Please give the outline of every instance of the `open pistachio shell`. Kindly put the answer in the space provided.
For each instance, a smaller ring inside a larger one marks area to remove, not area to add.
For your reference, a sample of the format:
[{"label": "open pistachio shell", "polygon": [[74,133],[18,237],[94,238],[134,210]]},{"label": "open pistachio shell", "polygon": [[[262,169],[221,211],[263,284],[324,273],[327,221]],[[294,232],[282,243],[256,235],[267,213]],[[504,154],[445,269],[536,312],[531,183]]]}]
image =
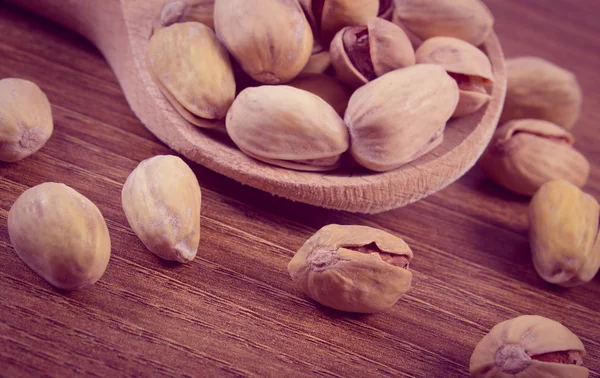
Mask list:
[{"label": "open pistachio shell", "polygon": [[574,139],[572,135],[561,127],[546,121],[530,119],[512,121],[498,128],[489,145],[482,155],[480,162],[482,168],[493,181],[507,189],[520,194],[531,196],[546,182],[556,179],[565,179],[580,188],[587,182],[590,169],[590,165],[586,158],[573,147]]},{"label": "open pistachio shell", "polygon": [[459,103],[453,115],[455,118],[471,114],[478,110],[489,101],[491,97],[486,89],[493,84],[494,78],[490,61],[486,55],[476,47],[462,40],[451,37],[434,37],[425,41],[416,51],[416,62],[420,64],[424,63],[439,64],[456,80],[460,91],[460,98]]}]

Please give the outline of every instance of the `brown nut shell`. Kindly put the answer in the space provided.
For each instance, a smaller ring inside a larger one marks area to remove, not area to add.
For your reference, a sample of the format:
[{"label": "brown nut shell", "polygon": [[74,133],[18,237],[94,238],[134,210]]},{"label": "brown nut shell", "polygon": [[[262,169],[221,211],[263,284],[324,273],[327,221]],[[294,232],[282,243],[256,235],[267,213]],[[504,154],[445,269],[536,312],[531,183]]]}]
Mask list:
[{"label": "brown nut shell", "polygon": [[197,22],[177,23],[159,30],[151,38],[146,56],[150,72],[161,91],[184,118],[194,124],[201,127],[217,127],[217,120],[224,117],[235,96],[236,85],[230,61],[226,50],[217,39],[213,31],[206,26]]},{"label": "brown nut shell", "polygon": [[564,180],[554,180],[543,185],[533,197],[529,207],[530,245],[535,269],[542,278],[548,282],[567,287],[578,286],[590,281],[596,275],[600,268],[600,235],[598,231],[600,215],[600,207],[597,201],[590,195],[583,192],[575,186]]},{"label": "brown nut shell", "polygon": [[470,373],[473,378],[539,378],[543,377],[588,378],[589,370],[582,366],[585,349],[579,338],[563,325],[553,320],[544,317],[532,315],[525,315],[499,323],[478,343],[473,352],[470,361]]},{"label": "brown nut shell", "polygon": [[288,270],[294,282],[311,298],[323,305],[342,311],[365,313],[372,313],[388,310],[410,289],[412,274],[408,269],[408,265],[413,256],[412,251],[403,240],[381,230],[363,226],[345,226],[332,224],[322,228],[309,239],[305,243],[298,251],[288,265]]},{"label": "brown nut shell", "polygon": [[331,60],[336,73],[337,77],[351,88],[356,88],[376,78],[394,70],[410,66],[415,64],[415,53],[407,36],[399,27],[388,21],[378,18],[370,18],[365,26],[359,26],[347,27],[338,32],[331,44]]},{"label": "brown nut shell", "polygon": [[589,176],[590,164],[584,156],[573,147],[574,139],[572,135],[561,127],[546,121],[529,119],[512,121],[497,129],[489,145],[481,157],[480,163],[483,170],[493,181],[507,189],[520,194],[531,196],[546,182],[556,179],[564,179],[579,187],[585,185]]},{"label": "brown nut shell", "polygon": [[307,171],[325,171],[334,169],[339,166],[341,155],[349,148],[349,138],[347,129],[342,119],[330,105],[318,96],[306,91],[285,85],[279,86],[264,86],[246,89],[238,95],[226,117],[227,132],[235,144],[247,155],[271,164],[293,169]]},{"label": "brown nut shell", "polygon": [[350,94],[340,82],[330,76],[319,74],[302,74],[287,85],[310,92],[318,96],[332,106],[341,117],[343,117],[350,98]]},{"label": "brown nut shell", "polygon": [[158,16],[154,21],[153,30],[154,33],[164,27],[170,26],[175,23],[180,23],[193,21],[202,23],[212,29],[214,29],[213,13],[214,13],[214,4],[215,0],[165,0],[165,1]]},{"label": "brown nut shell", "polygon": [[57,183],[43,183],[27,190],[20,195],[11,208],[8,215],[8,229],[10,240],[18,255],[31,269],[55,287],[65,290],[75,290],[94,284],[104,274],[110,258],[111,245],[109,232],[101,212],[89,199],[66,185]]},{"label": "brown nut shell", "polygon": [[215,27],[217,35],[246,72],[256,81],[266,84],[280,84],[289,82],[302,71],[308,62],[313,48],[313,35],[309,24],[297,0],[216,0],[214,15]]},{"label": "brown nut shell", "polygon": [[520,57],[507,60],[507,94],[503,110],[500,119],[501,123],[516,119],[530,118],[546,120],[552,122],[569,130],[574,127],[580,115],[583,97],[581,88],[574,74],[543,59],[534,57]]},{"label": "brown nut shell", "polygon": [[35,83],[26,80],[13,78],[0,79],[0,161],[9,162],[15,162],[30,156],[42,148],[53,132],[53,123],[51,107],[47,97]]},{"label": "brown nut shell", "polygon": [[379,10],[379,0],[298,0],[305,11],[313,29],[320,39],[324,47],[329,46],[335,35],[343,28],[349,26],[365,25],[370,17],[377,17]]},{"label": "brown nut shell", "polygon": [[441,143],[446,123],[454,111],[459,99],[459,91],[456,83],[439,65],[421,64],[390,72],[356,90],[351,97],[345,116],[345,121],[349,129],[351,138],[351,154],[360,165],[375,171],[388,171],[399,167],[414,160],[432,150]]},{"label": "brown nut shell", "polygon": [[395,12],[396,20],[422,41],[437,36],[445,36],[458,38],[466,41],[475,46],[482,44],[492,32],[494,21],[492,14],[484,3],[479,0],[395,0]]},{"label": "brown nut shell", "polygon": [[415,54],[417,63],[439,64],[456,80],[460,91],[459,103],[453,115],[455,117],[461,117],[474,113],[489,101],[491,97],[486,89],[493,84],[494,78],[490,61],[486,55],[476,47],[462,40],[451,37],[434,37],[425,41],[417,50]]}]

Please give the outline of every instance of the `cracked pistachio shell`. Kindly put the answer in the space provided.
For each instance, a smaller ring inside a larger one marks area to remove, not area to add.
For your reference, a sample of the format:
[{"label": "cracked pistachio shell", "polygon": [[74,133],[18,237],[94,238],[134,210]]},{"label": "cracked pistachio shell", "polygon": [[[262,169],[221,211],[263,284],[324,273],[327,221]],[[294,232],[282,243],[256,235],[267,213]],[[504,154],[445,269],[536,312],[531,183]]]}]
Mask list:
[{"label": "cracked pistachio shell", "polygon": [[377,17],[379,10],[379,0],[299,0],[315,32],[320,38],[324,46],[328,46],[336,34],[344,27],[349,26],[365,25],[370,17]]},{"label": "cracked pistachio shell", "polygon": [[569,130],[573,128],[580,115],[583,95],[576,76],[572,73],[549,62],[540,58],[530,57],[507,59],[507,94],[500,120],[501,123],[516,119],[530,118],[546,120],[552,122]]},{"label": "cracked pistachio shell", "polygon": [[160,13],[154,22],[154,32],[155,32],[162,28],[177,23],[192,22],[199,22],[207,26],[212,29],[214,29],[213,15],[214,9],[214,4],[215,0],[166,0],[161,9]]},{"label": "cracked pistachio shell", "polygon": [[507,189],[516,193],[531,196],[546,182],[556,179],[564,179],[579,187],[583,186],[587,181],[590,169],[590,165],[586,158],[573,147],[574,139],[572,135],[561,127],[546,121],[529,119],[511,121],[497,129],[490,143],[481,158],[480,163],[483,170],[493,181]]},{"label": "cracked pistachio shell", "polygon": [[267,84],[282,84],[290,81],[301,72],[308,62],[313,48],[313,35],[309,24],[297,0],[216,0],[214,16],[216,33],[219,38],[247,73],[256,81]]},{"label": "cracked pistachio shell", "polygon": [[43,183],[27,190],[21,194],[11,208],[8,215],[8,229],[10,240],[18,255],[26,265],[52,285],[62,290],[75,290],[94,284],[104,274],[110,258],[111,243],[108,229],[103,216],[97,207],[88,199],[73,189],[63,184],[55,183]]},{"label": "cracked pistachio shell", "polygon": [[470,372],[473,378],[541,378],[545,377],[560,378],[588,378],[589,370],[581,365],[586,352],[584,346],[578,337],[560,323],[544,317],[532,315],[524,315],[497,324],[476,346],[470,360]]},{"label": "cracked pistachio shell", "polygon": [[583,192],[575,186],[564,180],[554,180],[543,185],[534,196],[529,207],[530,242],[534,266],[539,275],[548,282],[567,287],[578,286],[591,280],[597,273],[600,268],[600,243],[599,230],[600,207],[597,201],[590,195]]},{"label": "cracked pistachio shell", "polygon": [[346,27],[338,32],[331,44],[331,60],[336,73],[337,77],[351,88],[357,88],[376,78],[394,70],[410,66],[415,64],[415,55],[412,45],[405,33],[396,25],[380,18],[370,18],[364,26],[358,26]]},{"label": "cracked pistachio shell", "polygon": [[12,78],[0,79],[0,161],[9,162],[15,162],[23,159],[37,152],[46,142],[50,137],[53,131],[53,122],[50,104],[46,96],[37,85],[27,80]]},{"label": "cracked pistachio shell", "polygon": [[194,259],[199,245],[200,230],[201,189],[193,172],[185,162],[176,156],[160,155],[142,161],[131,173],[124,184],[122,192],[122,206],[130,226],[149,251],[166,260],[171,260],[186,263]]},{"label": "cracked pistachio shell", "polygon": [[381,230],[363,226],[348,226],[332,224],[322,228],[304,243],[287,266],[293,282],[308,296],[322,305],[343,311],[363,313],[373,313],[388,310],[411,288],[412,273],[408,269],[408,265],[413,256],[411,249],[403,240]]},{"label": "cracked pistachio shell", "polygon": [[350,95],[344,86],[337,80],[329,76],[321,74],[302,74],[287,85],[310,92],[318,96],[332,106],[341,117],[343,117],[349,101]]},{"label": "cracked pistachio shell", "polygon": [[478,48],[462,40],[451,37],[434,37],[425,41],[416,51],[416,62],[420,64],[427,63],[441,65],[457,82],[460,93],[460,99],[453,116],[460,117],[474,113],[487,103],[491,98],[485,87],[492,85],[494,78],[490,61],[486,55]]},{"label": "cracked pistachio shell", "polygon": [[239,94],[228,113],[226,120],[227,132],[235,144],[246,154],[259,160],[282,167],[307,171],[324,171],[338,168],[341,156],[349,147],[348,131],[342,119],[330,105],[318,96],[306,91],[289,86],[262,86],[254,88],[247,88]]},{"label": "cracked pistachio shell", "polygon": [[493,16],[485,4],[479,0],[395,0],[395,10],[396,20],[420,40],[424,40],[438,36],[445,36],[459,38],[477,46],[483,43],[492,31],[494,20]]},{"label": "cracked pistachio shell", "polygon": [[160,90],[182,116],[191,123],[201,127],[212,128],[218,125],[217,120],[224,117],[234,98],[236,86],[231,64],[227,52],[217,39],[213,31],[203,24],[196,22],[177,23],[159,30],[150,39],[147,54],[147,60],[150,72]]},{"label": "cracked pistachio shell", "polygon": [[360,165],[375,171],[388,171],[399,167],[414,160],[432,150],[442,142],[446,123],[453,113],[458,102],[459,94],[456,82],[439,65],[421,64],[390,72],[368,83],[354,92],[350,100],[345,116],[351,139],[351,154]]}]

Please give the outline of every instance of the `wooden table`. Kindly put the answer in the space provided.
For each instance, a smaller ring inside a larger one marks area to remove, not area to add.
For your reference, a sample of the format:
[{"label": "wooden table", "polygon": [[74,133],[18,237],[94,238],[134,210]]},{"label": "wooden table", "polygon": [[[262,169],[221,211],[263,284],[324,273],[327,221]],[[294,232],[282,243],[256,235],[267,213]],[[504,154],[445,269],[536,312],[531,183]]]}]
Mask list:
[{"label": "wooden table", "polygon": [[[584,287],[567,290],[548,285],[534,272],[528,246],[526,209],[527,199],[512,195],[490,183],[477,167],[445,190],[415,204],[383,214],[366,216],[324,210],[284,200],[239,184],[192,163],[203,191],[201,246],[197,258],[188,265],[166,264],[147,251],[129,228],[120,203],[121,187],[131,170],[144,158],[172,152],[144,128],[131,112],[110,69],[96,49],[76,35],[8,5],[0,4],[0,77],[22,77],[38,83],[52,102],[56,129],[48,144],[37,154],[16,164],[0,164],[0,377],[37,376],[251,376],[468,377],[468,362],[474,346],[494,324],[521,314],[540,314],[561,322],[582,338],[589,354],[585,360],[592,377],[600,377],[600,276]],[[302,243],[320,227],[330,223],[370,225],[394,232],[407,241],[415,253],[413,289],[389,312],[370,316],[345,314],[318,306],[294,288],[285,266]],[[25,189],[46,181],[65,182],[95,202],[107,219],[113,243],[112,258],[104,277],[93,287],[69,294],[59,293],[24,265],[10,245],[6,227],[8,208]],[[600,37],[600,3],[596,0],[486,0],[497,19],[496,28],[508,57],[526,54],[542,56],[577,73],[586,96],[582,117],[574,132],[578,147],[594,165],[586,190],[600,199]]]}]

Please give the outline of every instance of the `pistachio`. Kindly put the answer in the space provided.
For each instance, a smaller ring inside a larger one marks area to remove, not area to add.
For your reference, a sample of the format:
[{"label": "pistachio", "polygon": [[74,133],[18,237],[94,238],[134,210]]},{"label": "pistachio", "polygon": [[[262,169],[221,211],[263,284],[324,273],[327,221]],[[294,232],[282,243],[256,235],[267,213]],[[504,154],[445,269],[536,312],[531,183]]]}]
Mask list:
[{"label": "pistachio", "polygon": [[484,53],[474,46],[462,40],[451,37],[434,37],[425,41],[416,51],[416,60],[418,64],[428,63],[441,65],[457,82],[460,93],[460,99],[453,116],[460,117],[474,113],[489,101],[491,97],[485,88],[493,84],[494,78],[490,61]]},{"label": "pistachio", "polygon": [[529,118],[546,120],[552,122],[569,130],[574,127],[580,115],[582,103],[582,92],[576,77],[574,74],[540,58],[530,57],[520,57],[507,60],[507,94],[503,110],[500,119],[501,123],[516,119]]},{"label": "pistachio", "polygon": [[313,36],[307,20],[297,0],[216,0],[214,14],[215,26],[218,37],[247,73],[258,82],[268,84],[279,84],[289,82],[303,70],[309,60],[313,46]]},{"label": "pistachio", "polygon": [[484,3],[479,0],[395,0],[395,6],[396,20],[422,41],[437,36],[445,36],[459,38],[477,46],[483,43],[493,30],[494,19],[491,13]]},{"label": "pistachio", "polygon": [[215,0],[166,0],[163,5],[159,16],[154,20],[153,31],[154,33],[164,27],[177,23],[190,22],[190,21],[202,23],[212,29],[214,29],[213,15]]},{"label": "pistachio", "polygon": [[378,16],[379,10],[379,0],[299,0],[316,34],[320,39],[324,46],[329,46],[335,35],[343,28],[347,26],[353,26],[364,25],[369,18]]},{"label": "pistachio", "polygon": [[578,286],[591,280],[596,274],[600,268],[600,236],[598,230],[599,226],[600,206],[594,198],[568,182],[563,180],[553,180],[543,185],[534,196],[529,207],[530,242],[534,266],[539,275],[548,282],[567,287]]},{"label": "pistachio", "polygon": [[264,86],[246,89],[239,94],[226,116],[226,127],[229,135],[235,144],[246,154],[257,159],[277,166],[306,171],[324,171],[338,168],[341,156],[349,147],[348,132],[343,121],[333,108],[318,96],[303,90],[283,85],[285,86]]},{"label": "pistachio", "polygon": [[330,76],[319,74],[302,74],[287,85],[310,92],[318,96],[332,106],[341,117],[343,117],[349,101],[350,95],[343,85],[338,81]]},{"label": "pistachio", "polygon": [[27,80],[12,78],[0,79],[0,161],[9,162],[15,162],[23,159],[37,152],[51,136],[53,129],[53,123],[50,103],[45,95],[37,85]]},{"label": "pistachio", "polygon": [[52,285],[62,290],[76,290],[95,283],[104,273],[110,258],[111,243],[107,226],[101,213],[91,201],[73,189],[63,184],[55,183],[43,183],[27,190],[21,194],[11,208],[8,215],[8,229],[10,240],[18,255],[26,265]]},{"label": "pistachio", "polygon": [[352,88],[357,88],[374,79],[391,71],[413,65],[415,64],[415,53],[407,36],[399,27],[388,21],[378,18],[370,18],[364,26],[345,27],[337,33],[331,44],[331,60],[338,78]]},{"label": "pistachio", "polygon": [[401,239],[381,230],[363,226],[345,226],[333,224],[322,228],[305,242],[288,264],[288,270],[294,283],[309,297],[321,304],[342,311],[364,313],[374,313],[390,309],[411,287],[412,274],[408,269],[413,253],[407,244]]},{"label": "pistachio", "polygon": [[153,35],[149,43],[147,54],[148,67],[158,87],[179,113],[187,120],[193,124],[202,127],[211,128],[219,126],[218,120],[224,117],[235,96],[235,81],[230,61],[227,52],[217,39],[213,31],[203,24],[196,22],[177,23],[159,30]]},{"label": "pistachio", "polygon": [[587,181],[589,175],[590,165],[586,158],[573,147],[574,139],[572,135],[562,128],[547,121],[528,119],[511,121],[497,129],[489,145],[481,157],[480,163],[483,170],[493,181],[507,189],[520,194],[531,196],[546,182],[556,179],[564,179],[579,187],[583,186]]},{"label": "pistachio", "polygon": [[380,3],[378,17],[386,20],[391,21],[394,13],[394,1],[392,0],[380,0]]},{"label": "pistachio", "polygon": [[201,190],[193,172],[184,161],[175,156],[160,155],[142,161],[131,173],[124,184],[122,192],[122,206],[130,226],[149,251],[166,260],[170,260],[186,263],[194,259],[199,245],[200,230]]},{"label": "pistachio", "polygon": [[575,378],[588,378],[589,370],[582,366],[584,357],[586,353],[584,346],[578,337],[560,323],[544,317],[532,315],[524,315],[499,323],[478,343],[473,352],[470,361],[470,374],[475,378],[513,377],[517,378],[538,377]]},{"label": "pistachio", "polygon": [[330,67],[331,63],[331,59],[329,50],[324,48],[316,39],[314,41],[312,54],[308,62],[301,72],[304,74],[322,74]]},{"label": "pistachio", "polygon": [[458,85],[444,70],[440,65],[421,64],[390,72],[356,90],[351,97],[345,116],[345,121],[350,131],[351,143],[350,151],[355,160],[364,167],[376,171],[388,171],[399,167],[416,159],[432,150],[442,142],[446,123],[455,110],[459,97]]}]

